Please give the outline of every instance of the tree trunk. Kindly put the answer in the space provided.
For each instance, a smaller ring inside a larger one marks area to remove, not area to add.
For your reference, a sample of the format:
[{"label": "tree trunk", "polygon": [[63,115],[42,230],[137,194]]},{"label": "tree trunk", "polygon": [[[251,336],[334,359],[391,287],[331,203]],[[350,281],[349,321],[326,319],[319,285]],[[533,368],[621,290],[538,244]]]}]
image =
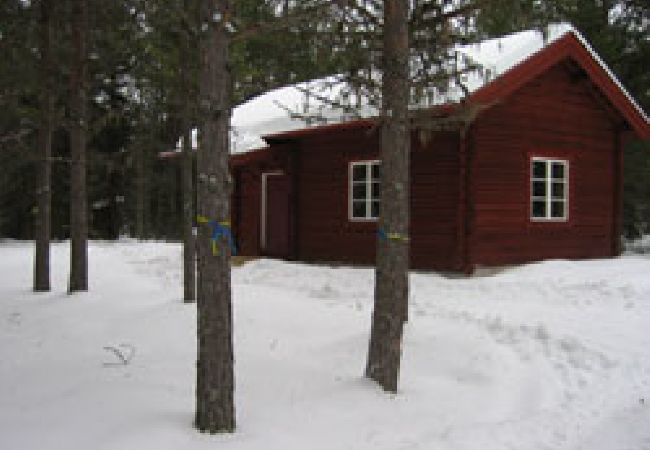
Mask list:
[{"label": "tree trunk", "polygon": [[41,11],[40,26],[41,64],[41,123],[39,133],[39,161],[37,185],[38,207],[35,235],[34,284],[34,291],[50,291],[50,247],[51,225],[51,160],[53,117],[53,69],[52,49],[53,33],[53,0],[42,0],[40,7]]},{"label": "tree trunk", "polygon": [[[183,148],[181,173],[182,195],[182,230],[183,236],[184,302],[191,303],[196,301],[196,245],[193,230],[193,224],[195,220],[194,207],[194,194],[193,163],[191,133],[192,124],[191,115],[191,103],[194,96],[194,88],[191,75],[191,66],[184,64],[181,68],[181,84],[186,95],[182,98]],[[191,46],[192,35],[186,31],[183,35],[183,46],[187,55],[195,55]],[[184,0],[184,11],[193,11],[189,0]]]},{"label": "tree trunk", "polygon": [[408,304],[409,232],[409,169],[410,137],[408,115],[409,81],[408,58],[409,47],[407,22],[408,2],[401,0],[384,0],[384,41],[382,99],[381,160],[381,208],[378,228],[374,307],[366,375],[381,385],[384,390],[395,392],[398,385],[401,351],[403,324],[406,319]]},{"label": "tree trunk", "polygon": [[169,179],[169,185],[167,188],[167,208],[169,216],[166,219],[166,228],[165,233],[167,239],[177,239],[179,235],[178,230],[179,222],[178,187],[179,168],[174,164],[168,164],[166,167],[167,174],[165,179]]},{"label": "tree trunk", "polygon": [[71,128],[70,132],[71,140],[71,170],[70,193],[70,228],[71,240],[69,292],[82,291],[88,291],[88,272],[87,249],[88,219],[87,215],[86,166],[87,95],[86,91],[87,75],[86,42],[87,38],[88,19],[87,0],[75,0],[73,7],[73,44],[74,48],[73,65],[71,72]]},{"label": "tree trunk", "polygon": [[189,119],[189,114],[186,110],[183,142],[182,181],[183,209],[182,213],[184,282],[184,302],[189,303],[196,301],[196,252],[195,239],[193,233],[194,214],[193,211],[194,201],[193,160],[191,146],[191,127]]},{"label": "tree trunk", "polygon": [[[230,249],[224,239],[218,241],[217,252],[212,253],[211,226],[205,224],[200,226],[198,238],[198,252],[199,256],[197,309],[198,323],[198,347],[195,426],[201,431],[213,433],[234,431],[235,425],[234,390],[234,375],[230,265]],[[204,120],[198,152],[198,213],[211,221],[224,222],[229,221],[230,196],[231,184],[229,174],[229,133],[230,107],[232,86],[228,65],[229,36],[224,27],[229,18],[230,10],[228,0],[203,0],[201,4],[202,28],[200,95],[201,116]]]},{"label": "tree trunk", "polygon": [[146,190],[145,151],[144,142],[140,142],[137,148],[135,165],[136,171],[135,181],[136,187],[136,208],[135,212],[136,220],[136,227],[135,234],[138,239],[144,239],[145,235],[145,206],[147,201],[145,192]]}]

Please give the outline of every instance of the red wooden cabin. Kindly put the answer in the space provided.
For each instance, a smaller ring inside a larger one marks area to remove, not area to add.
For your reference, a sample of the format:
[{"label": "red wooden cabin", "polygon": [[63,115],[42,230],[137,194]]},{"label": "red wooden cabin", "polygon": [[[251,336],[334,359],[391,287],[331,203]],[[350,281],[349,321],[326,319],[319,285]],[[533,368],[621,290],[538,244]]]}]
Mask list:
[{"label": "red wooden cabin", "polygon": [[[553,258],[597,258],[617,255],[620,250],[622,190],[622,145],[628,136],[650,139],[649,120],[577,32],[570,31],[471,94],[465,104],[480,105],[481,111],[471,122],[452,130],[436,132],[423,142],[415,129],[412,140],[411,175],[411,263],[413,268],[467,271],[479,265],[501,265]],[[265,135],[267,147],[231,157],[234,185],[232,220],[241,255],[262,255],[304,261],[330,261],[372,264],[375,256],[377,201],[376,182],[380,172],[378,132],[369,119]],[[454,107],[437,108],[436,114],[453,114]]]}]

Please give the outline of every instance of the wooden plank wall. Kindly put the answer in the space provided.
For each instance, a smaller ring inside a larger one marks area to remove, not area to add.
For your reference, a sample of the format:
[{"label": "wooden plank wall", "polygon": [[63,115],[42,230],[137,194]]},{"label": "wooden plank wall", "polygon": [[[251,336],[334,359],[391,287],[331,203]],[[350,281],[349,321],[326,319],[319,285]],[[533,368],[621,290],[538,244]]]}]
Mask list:
[{"label": "wooden plank wall", "polygon": [[299,149],[301,156],[298,168],[300,179],[297,190],[300,194],[298,202],[298,259],[305,260],[336,261],[368,264],[374,262],[375,224],[371,222],[348,222],[348,163],[353,160],[376,159],[378,155],[378,143],[376,134],[370,136],[366,130],[343,130],[305,138],[301,140]]},{"label": "wooden plank wall", "polygon": [[249,162],[235,165],[231,170],[234,185],[233,190],[232,205],[233,229],[237,242],[239,254],[245,256],[258,256],[262,253],[260,248],[261,202],[261,174],[266,171],[287,170],[288,164],[288,148],[284,146],[278,146]]},{"label": "wooden plank wall", "polygon": [[432,135],[430,141],[424,143],[414,138],[411,165],[412,184],[411,197],[411,261],[414,268],[445,270],[459,270],[456,254],[458,245],[457,234],[459,203],[459,132],[440,132]]},{"label": "wooden plank wall", "polygon": [[237,242],[239,255],[248,256],[258,256],[260,251],[259,247],[260,225],[260,179],[259,172],[251,167],[245,167],[237,170],[235,180],[238,188],[234,191],[238,194],[233,199],[233,212],[236,212],[236,216],[234,232]]},{"label": "wooden plank wall", "polygon": [[[375,258],[376,230],[375,222],[350,221],[348,217],[348,168],[350,161],[378,159],[378,137],[363,130],[343,130],[303,139],[300,143],[299,184],[297,189],[299,193],[297,226],[298,230],[297,259],[372,264]],[[421,143],[414,136],[412,158],[412,173],[411,260],[413,268],[440,269],[455,269],[456,228],[458,197],[458,133],[440,133],[431,137],[427,143]]]},{"label": "wooden plank wall", "polygon": [[[526,85],[505,102],[490,109],[474,125],[470,148],[471,178],[470,182],[469,251],[470,264],[498,265],[553,258],[581,258],[606,257],[612,254],[614,199],[618,153],[616,124],[614,118],[595,95],[586,78],[569,65],[563,62]],[[532,155],[564,158],[570,161],[569,221],[565,223],[534,223],[529,220],[530,159]]]}]

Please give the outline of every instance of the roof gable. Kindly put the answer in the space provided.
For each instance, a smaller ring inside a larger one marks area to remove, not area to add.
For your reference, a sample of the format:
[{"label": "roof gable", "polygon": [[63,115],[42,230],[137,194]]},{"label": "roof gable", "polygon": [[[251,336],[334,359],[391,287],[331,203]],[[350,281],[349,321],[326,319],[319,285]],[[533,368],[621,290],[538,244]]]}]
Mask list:
[{"label": "roof gable", "polygon": [[643,139],[650,139],[650,126],[648,118],[643,110],[625,89],[608,67],[579,33],[572,29],[549,45],[508,70],[494,80],[472,93],[466,101],[477,104],[491,104],[512,94],[526,83],[544,72],[564,59],[569,58],[579,65],[614,107],[629,124],[639,137]]}]

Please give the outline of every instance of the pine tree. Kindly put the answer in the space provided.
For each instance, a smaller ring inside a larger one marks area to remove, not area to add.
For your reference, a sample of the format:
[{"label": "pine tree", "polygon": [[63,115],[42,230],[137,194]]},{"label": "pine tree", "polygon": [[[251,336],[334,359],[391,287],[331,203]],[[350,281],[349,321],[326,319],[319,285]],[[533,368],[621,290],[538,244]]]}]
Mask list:
[{"label": "pine tree", "polygon": [[195,0],[184,0],[183,4],[186,15],[182,16],[185,22],[181,27],[182,31],[180,35],[182,52],[187,56],[186,63],[181,65],[180,72],[181,84],[183,93],[181,102],[182,146],[183,153],[181,173],[183,214],[182,213],[183,243],[183,267],[184,301],[187,303],[196,301],[196,249],[193,225],[195,221],[194,206],[194,158],[192,154],[192,144],[193,104],[195,96],[194,63],[196,58],[189,56],[196,54],[194,45],[196,25],[194,20]]},{"label": "pine tree", "polygon": [[[201,431],[213,433],[234,431],[235,426],[234,383],[234,361],[232,335],[232,302],[230,268],[231,249],[229,245],[231,180],[229,173],[229,127],[234,88],[231,59],[231,33],[241,42],[264,31],[283,29],[306,21],[320,10],[316,8],[299,9],[295,14],[278,15],[262,21],[253,19],[244,26],[239,20],[239,31],[235,15],[251,3],[216,0],[201,0],[200,40],[201,60],[199,88],[199,110],[202,120],[197,160],[197,206],[200,225],[197,242],[198,254],[197,326],[198,348],[195,426]],[[260,1],[255,5],[268,7],[273,4]]]},{"label": "pine tree", "polygon": [[229,24],[232,11],[230,2],[222,0],[202,0],[201,15],[201,57],[200,102],[202,123],[198,153],[198,213],[209,221],[198,230],[198,289],[197,296],[198,348],[195,426],[201,431],[213,433],[234,431],[235,427],[234,384],[234,358],[233,354],[230,261],[230,249],[223,241],[213,242],[212,237],[214,227],[229,227],[231,184],[229,174],[229,123],[231,111],[231,76],[228,64],[230,35],[226,28]]},{"label": "pine tree", "polygon": [[32,239],[35,208],[35,196],[39,147],[38,134],[42,118],[39,97],[42,69],[40,54],[41,41],[40,24],[40,2],[27,2],[11,1],[4,2],[0,19],[0,87],[0,192],[0,235],[22,239]]},{"label": "pine tree", "polygon": [[366,371],[366,376],[376,381],[387,391],[397,391],[401,352],[403,325],[406,319],[408,304],[409,238],[409,192],[410,130],[408,104],[409,94],[409,56],[408,3],[402,0],[384,0],[383,62],[382,95],[382,122],[380,152],[381,156],[381,209],[379,221],[375,279],[375,303],[372,321],[372,327]]},{"label": "pine tree", "polygon": [[[343,72],[349,96],[357,90],[365,93],[371,106],[377,97],[381,99],[380,123],[381,127],[380,149],[381,161],[380,192],[380,212],[377,227],[377,242],[374,302],[369,349],[365,374],[387,391],[395,392],[398,387],[403,327],[408,317],[408,302],[409,236],[410,146],[412,131],[418,130],[418,135],[425,135],[441,127],[457,126],[460,130],[472,118],[475,107],[462,104],[455,113],[439,121],[431,115],[426,103],[427,94],[441,86],[448,86],[452,80],[458,80],[463,69],[456,66],[454,56],[450,48],[461,40],[468,42],[475,38],[470,23],[486,2],[471,0],[454,2],[423,0],[410,3],[402,0],[386,0],[382,3],[360,1],[342,2],[342,19],[331,35],[348,65]],[[416,107],[411,109],[411,99]],[[380,84],[377,74],[381,74]]]},{"label": "pine tree", "polygon": [[71,93],[70,108],[71,113],[70,124],[71,165],[70,175],[71,179],[70,186],[70,265],[69,292],[88,291],[88,255],[87,251],[88,229],[87,189],[86,184],[87,173],[86,160],[86,142],[88,125],[87,106],[87,45],[88,23],[88,9],[87,0],[73,0],[72,10],[73,44],[73,59],[71,68],[70,89]]},{"label": "pine tree", "polygon": [[195,220],[194,207],[194,159],[192,149],[192,128],[190,119],[189,105],[186,104],[183,113],[183,136],[182,140],[183,152],[181,173],[183,215],[182,213],[183,243],[183,270],[184,300],[187,304],[196,301],[196,249],[194,233],[194,224]]},{"label": "pine tree", "polygon": [[52,136],[54,108],[53,63],[53,53],[52,49],[53,37],[54,2],[50,0],[41,0],[40,7],[40,76],[41,80],[40,99],[41,113],[39,135],[39,152],[37,186],[38,203],[35,232],[34,285],[34,291],[50,291],[50,246],[51,224],[51,170]]}]

